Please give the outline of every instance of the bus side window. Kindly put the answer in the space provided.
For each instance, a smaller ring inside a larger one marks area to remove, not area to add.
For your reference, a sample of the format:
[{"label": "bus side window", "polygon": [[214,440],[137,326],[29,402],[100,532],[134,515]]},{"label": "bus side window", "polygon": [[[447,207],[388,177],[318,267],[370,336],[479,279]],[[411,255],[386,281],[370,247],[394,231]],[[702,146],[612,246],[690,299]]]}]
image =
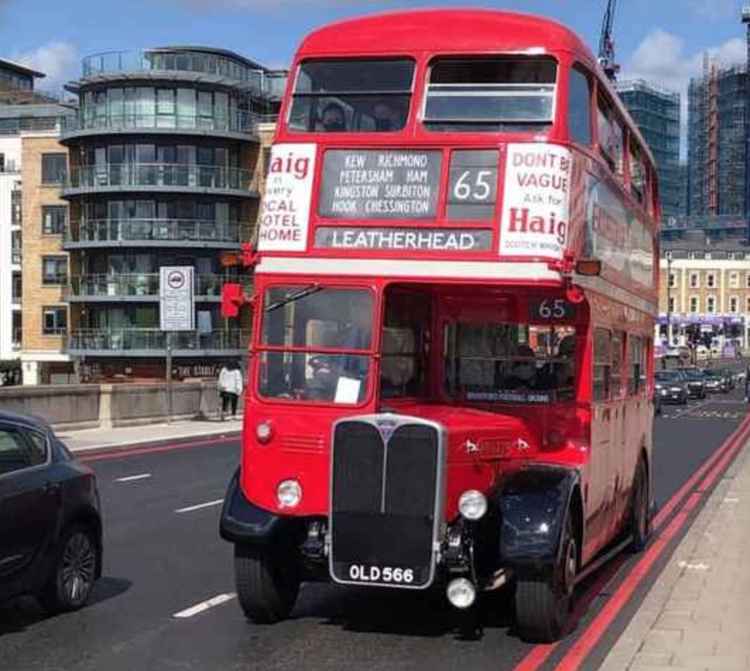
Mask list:
[{"label": "bus side window", "polygon": [[611,371],[610,375],[611,387],[611,398],[614,400],[622,397],[623,354],[624,342],[625,338],[623,332],[615,331],[612,335],[611,339],[612,357]]},{"label": "bus side window", "polygon": [[622,179],[623,174],[624,160],[624,132],[623,125],[618,118],[613,107],[601,94],[598,99],[597,114],[598,143],[600,151],[614,173]]},{"label": "bus side window", "polygon": [[635,139],[631,136],[629,148],[630,189],[632,194],[641,205],[648,205],[647,174],[647,170],[643,158],[643,152]]},{"label": "bus side window", "polygon": [[580,66],[575,65],[570,72],[568,99],[568,128],[570,139],[579,144],[587,146],[592,143],[591,114],[592,104],[591,97],[592,93],[590,79]]},{"label": "bus side window", "polygon": [[645,370],[644,368],[645,360],[643,344],[641,338],[637,336],[629,336],[628,340],[629,358],[630,372],[628,384],[628,393],[631,395],[637,394],[643,387],[645,380]]},{"label": "bus side window", "polygon": [[594,332],[594,350],[593,401],[606,401],[610,399],[611,377],[611,347],[610,332],[602,328],[596,328]]}]

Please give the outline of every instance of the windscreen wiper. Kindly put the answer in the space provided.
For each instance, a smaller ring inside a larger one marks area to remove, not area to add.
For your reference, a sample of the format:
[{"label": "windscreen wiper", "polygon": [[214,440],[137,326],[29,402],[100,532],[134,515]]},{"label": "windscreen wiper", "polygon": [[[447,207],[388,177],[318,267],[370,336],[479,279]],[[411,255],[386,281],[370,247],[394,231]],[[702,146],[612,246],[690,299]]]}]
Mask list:
[{"label": "windscreen wiper", "polygon": [[303,298],[322,290],[321,286],[317,284],[312,284],[291,295],[287,296],[285,299],[272,303],[265,308],[265,312],[270,312]]}]

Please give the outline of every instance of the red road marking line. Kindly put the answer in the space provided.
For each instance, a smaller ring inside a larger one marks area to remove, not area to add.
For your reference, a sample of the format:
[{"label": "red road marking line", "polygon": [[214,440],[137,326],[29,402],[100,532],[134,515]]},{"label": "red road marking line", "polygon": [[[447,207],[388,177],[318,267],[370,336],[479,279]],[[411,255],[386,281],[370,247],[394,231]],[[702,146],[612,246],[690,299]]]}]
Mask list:
[{"label": "red road marking line", "polygon": [[75,458],[81,462],[92,462],[106,460],[110,460],[132,456],[145,454],[149,454],[197,447],[207,445],[214,445],[234,442],[240,439],[240,435],[233,437],[227,437],[182,443],[152,447],[137,447],[130,449],[114,450],[87,456],[78,452],[73,452]]},{"label": "red road marking line", "polygon": [[[744,437],[750,427],[750,413],[713,455],[706,460],[660,510],[653,520],[653,527],[656,531],[683,499],[685,495],[703,475],[708,469],[713,468],[700,485],[698,492],[704,492],[715,479],[723,466],[733,455],[732,449],[740,439]],[[536,645],[512,671],[535,671],[543,665],[560,643]],[[616,572],[616,569],[601,582],[597,580],[581,598],[586,609],[598,593]],[[691,495],[681,511],[686,512],[693,509],[700,498],[701,493]],[[566,667],[558,666],[556,671],[561,671],[568,668],[573,669],[578,667]],[[624,561],[622,555],[617,565],[618,570]],[[589,630],[585,630],[581,637],[587,635]],[[624,607],[627,598],[620,607]],[[633,571],[639,567],[640,561]],[[575,644],[570,652],[579,644]],[[668,533],[669,527],[663,532]],[[596,640],[602,635],[603,629]],[[618,614],[615,612],[612,619]],[[645,555],[641,561],[646,560]]]},{"label": "red road marking line", "polygon": [[[696,507],[707,490],[724,471],[733,458],[745,444],[737,435],[731,448],[716,466],[705,478],[701,484],[701,489],[692,493],[682,508],[667,527],[659,536],[598,614],[556,667],[554,671],[573,671],[579,668],[591,651],[631,597],[634,591],[647,576],[654,564],[666,550],[670,541],[688,523],[690,512]],[[743,438],[747,433],[746,420],[743,424]]]}]

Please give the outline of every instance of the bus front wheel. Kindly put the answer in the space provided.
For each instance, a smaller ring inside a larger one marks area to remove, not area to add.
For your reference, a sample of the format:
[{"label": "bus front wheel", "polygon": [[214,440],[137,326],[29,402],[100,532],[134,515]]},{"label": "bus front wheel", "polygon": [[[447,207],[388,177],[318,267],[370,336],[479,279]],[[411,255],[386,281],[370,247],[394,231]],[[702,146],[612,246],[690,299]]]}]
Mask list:
[{"label": "bus front wheel", "polygon": [[236,543],[234,557],[237,594],[240,605],[246,617],[256,624],[272,624],[285,619],[290,615],[298,596],[300,584],[296,564],[291,560]]},{"label": "bus front wheel", "polygon": [[515,600],[517,625],[521,637],[526,641],[538,643],[549,643],[559,640],[563,633],[570,614],[578,562],[578,546],[571,516],[568,517],[561,542],[560,557],[549,578],[521,578],[517,579]]}]

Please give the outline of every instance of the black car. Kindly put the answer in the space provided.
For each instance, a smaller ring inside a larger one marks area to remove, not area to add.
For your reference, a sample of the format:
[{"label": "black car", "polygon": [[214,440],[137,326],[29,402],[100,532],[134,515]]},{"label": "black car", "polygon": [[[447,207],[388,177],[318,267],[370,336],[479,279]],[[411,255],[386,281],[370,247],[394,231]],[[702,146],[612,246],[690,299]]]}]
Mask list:
[{"label": "black car", "polygon": [[674,370],[672,371],[657,371],[655,374],[655,389],[661,403],[673,403],[685,405],[688,403],[689,394],[687,382],[684,373]]},{"label": "black car", "polygon": [[737,373],[729,368],[721,368],[717,371],[726,379],[726,385],[728,390],[731,390],[735,389],[737,380],[736,381]]},{"label": "black car", "polygon": [[702,371],[697,368],[685,368],[680,371],[684,374],[687,384],[690,398],[705,399],[706,395],[705,377]]},{"label": "black car", "polygon": [[40,420],[0,411],[0,601],[26,594],[35,595],[44,607],[51,612],[74,610],[85,605],[95,582],[101,575],[102,559],[102,527],[99,498],[95,476],[91,469],[77,461],[55,435],[52,429]]},{"label": "black car", "polygon": [[730,390],[729,383],[724,375],[715,369],[705,369],[703,372],[705,379],[706,391],[712,393],[725,393]]}]

